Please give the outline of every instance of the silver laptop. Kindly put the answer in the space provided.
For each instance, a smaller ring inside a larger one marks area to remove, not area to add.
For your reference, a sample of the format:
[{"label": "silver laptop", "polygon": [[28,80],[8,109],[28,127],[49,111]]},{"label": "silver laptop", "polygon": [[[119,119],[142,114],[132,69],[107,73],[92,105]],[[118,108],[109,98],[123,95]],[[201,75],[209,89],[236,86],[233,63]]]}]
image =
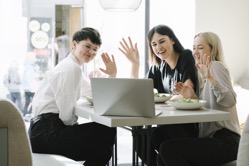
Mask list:
[{"label": "silver laptop", "polygon": [[153,79],[142,79],[120,78],[91,78],[91,84],[93,100],[93,105],[95,113],[99,115],[118,116],[132,116],[151,117],[155,117],[155,107],[153,87]]}]

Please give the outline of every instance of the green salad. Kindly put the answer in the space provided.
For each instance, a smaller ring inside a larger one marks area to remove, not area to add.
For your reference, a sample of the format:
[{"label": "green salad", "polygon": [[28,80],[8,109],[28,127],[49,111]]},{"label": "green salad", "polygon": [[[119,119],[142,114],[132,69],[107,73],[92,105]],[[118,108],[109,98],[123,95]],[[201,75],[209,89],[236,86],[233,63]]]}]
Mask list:
[{"label": "green salad", "polygon": [[154,89],[154,97],[166,97],[166,95],[164,94],[159,95],[161,94],[159,93],[158,93],[157,89]]},{"label": "green salad", "polygon": [[166,95],[165,94],[161,94],[161,95],[158,93],[154,93],[154,97],[166,97]]},{"label": "green salad", "polygon": [[200,100],[198,99],[191,99],[183,98],[179,100],[178,101],[178,102],[183,103],[199,103]]}]

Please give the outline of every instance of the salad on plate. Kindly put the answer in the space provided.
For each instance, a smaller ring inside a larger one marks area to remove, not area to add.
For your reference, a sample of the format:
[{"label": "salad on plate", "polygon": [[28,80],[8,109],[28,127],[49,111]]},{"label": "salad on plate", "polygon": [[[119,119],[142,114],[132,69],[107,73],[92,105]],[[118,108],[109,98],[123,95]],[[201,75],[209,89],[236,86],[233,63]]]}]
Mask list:
[{"label": "salad on plate", "polygon": [[184,110],[195,110],[199,109],[204,106],[205,106],[206,102],[205,100],[196,99],[192,99],[182,98],[181,99],[175,100],[171,100],[170,99],[169,104],[177,109]]},{"label": "salad on plate", "polygon": [[170,98],[171,100],[172,95],[165,93],[158,93],[157,89],[154,89],[154,97],[155,103],[163,103],[169,100]]}]

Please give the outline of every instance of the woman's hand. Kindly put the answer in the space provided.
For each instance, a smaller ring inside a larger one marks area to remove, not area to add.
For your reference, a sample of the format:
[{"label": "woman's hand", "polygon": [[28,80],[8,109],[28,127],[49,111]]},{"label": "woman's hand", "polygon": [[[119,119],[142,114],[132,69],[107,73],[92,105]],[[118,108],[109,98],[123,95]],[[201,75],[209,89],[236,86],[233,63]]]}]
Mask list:
[{"label": "woman's hand", "polygon": [[211,60],[211,56],[210,55],[202,54],[204,55],[200,56],[200,60],[199,60],[197,64],[196,62],[196,66],[198,70],[204,79],[207,79],[211,84],[213,87],[216,83],[216,80],[214,76],[211,74],[211,70],[210,70],[212,62]]},{"label": "woman's hand", "polygon": [[133,43],[130,37],[128,37],[129,43],[128,45],[128,43],[123,37],[121,42],[120,40],[120,44],[122,48],[119,47],[118,49],[123,53],[130,62],[134,65],[139,66],[140,62],[139,56],[139,52],[137,47],[137,43],[136,42],[133,46]]},{"label": "woman's hand", "polygon": [[110,58],[110,56],[106,53],[102,53],[101,56],[103,62],[104,62],[106,69],[100,68],[99,69],[104,73],[108,75],[109,75],[110,78],[115,78],[117,73],[117,69],[115,59],[113,55],[111,56],[113,58]]},{"label": "woman's hand", "polygon": [[128,37],[129,43],[128,45],[128,43],[123,37],[121,42],[120,40],[121,49],[120,47],[118,48],[126,57],[131,63],[132,64],[131,77],[136,78],[138,78],[139,69],[140,63],[140,59],[139,52],[137,47],[137,43],[136,42],[133,46],[133,43],[130,37]]},{"label": "woman's hand", "polygon": [[194,99],[198,98],[195,93],[193,88],[191,86],[187,85],[182,82],[177,82],[174,87],[174,91],[179,94],[180,94],[185,98],[189,98]]},{"label": "woman's hand", "polygon": [[202,76],[203,78],[207,78],[207,79],[211,77],[212,77],[210,72],[211,62],[211,57],[205,54],[204,54],[200,56],[200,61],[199,59],[198,63],[195,64],[198,70]]}]

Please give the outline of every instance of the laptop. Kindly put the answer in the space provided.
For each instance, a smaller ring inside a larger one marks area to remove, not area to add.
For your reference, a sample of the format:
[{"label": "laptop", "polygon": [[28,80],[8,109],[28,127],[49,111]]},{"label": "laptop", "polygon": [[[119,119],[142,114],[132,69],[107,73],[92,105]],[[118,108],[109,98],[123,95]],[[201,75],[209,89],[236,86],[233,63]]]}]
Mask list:
[{"label": "laptop", "polygon": [[114,116],[120,116],[141,117],[152,117],[156,116],[153,87],[153,79],[143,79],[121,78],[91,78],[91,84],[93,101],[93,105],[95,113],[99,115]]}]

